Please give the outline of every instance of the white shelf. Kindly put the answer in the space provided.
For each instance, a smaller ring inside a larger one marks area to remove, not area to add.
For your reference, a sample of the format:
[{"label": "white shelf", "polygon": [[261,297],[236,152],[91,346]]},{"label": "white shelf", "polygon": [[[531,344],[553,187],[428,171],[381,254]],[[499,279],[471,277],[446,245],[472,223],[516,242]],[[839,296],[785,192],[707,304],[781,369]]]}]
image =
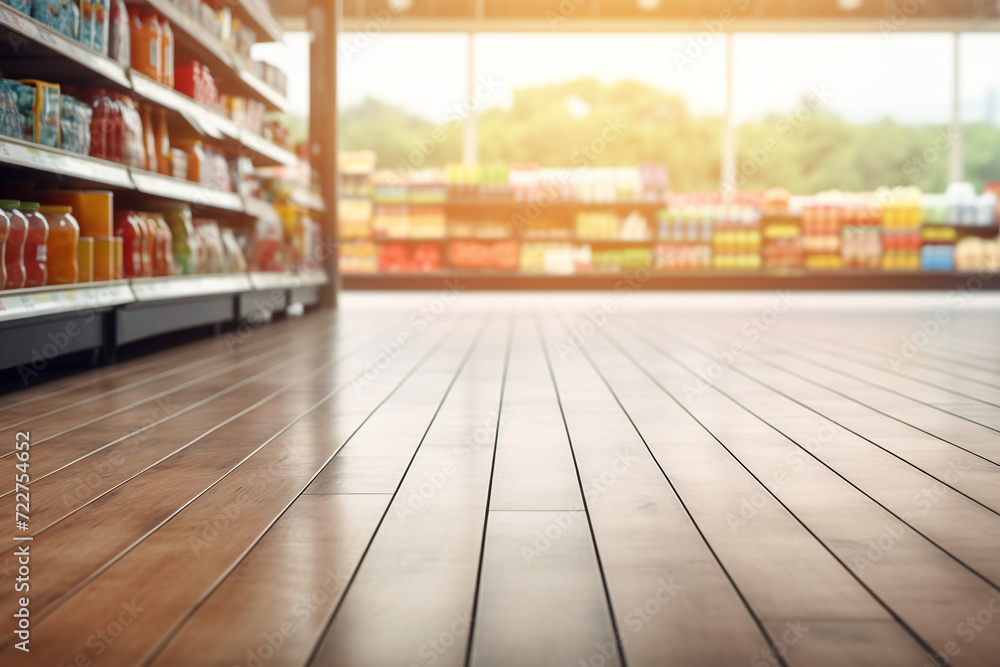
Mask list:
[{"label": "white shelf", "polygon": [[187,203],[195,207],[199,206],[216,208],[235,211],[244,211],[243,199],[237,193],[225,191],[191,182],[142,170],[133,169],[130,174],[137,190],[142,193],[171,199]]},{"label": "white shelf", "polygon": [[250,282],[254,289],[259,291],[291,289],[303,285],[298,274],[290,272],[252,272],[250,275]]},{"label": "white shelf", "polygon": [[219,274],[217,275],[197,275],[132,279],[131,288],[137,302],[148,302],[233,294],[252,290],[248,274]]},{"label": "white shelf", "polygon": [[325,271],[319,270],[311,270],[298,273],[299,282],[299,286],[321,286],[329,283],[329,278]]},{"label": "white shelf", "polygon": [[54,286],[5,291],[0,291],[0,323],[77,311],[83,316],[91,314],[94,310],[122,305],[135,302],[135,297],[125,281]]},{"label": "white shelf", "polygon": [[240,131],[240,141],[247,148],[279,165],[288,166],[293,166],[297,165],[299,161],[295,153],[266,140],[262,137],[251,132],[245,131]]},{"label": "white shelf", "polygon": [[273,14],[268,4],[259,0],[240,0],[237,11],[242,14],[244,18],[249,19],[250,25],[272,41],[279,42],[284,39],[284,31],[279,21]]},{"label": "white shelf", "polygon": [[287,112],[289,107],[286,97],[272,87],[250,70],[248,64],[242,63],[242,59],[237,57],[236,68],[240,77],[244,84],[256,92],[265,102],[270,104],[275,109],[283,112]]},{"label": "white shelf", "polygon": [[[131,87],[126,71],[120,64],[55,31],[41,23],[5,5],[0,5],[0,25],[59,54],[96,73],[124,88]],[[12,46],[17,47],[11,39]]]},{"label": "white shelf", "polygon": [[76,178],[113,187],[132,189],[133,185],[128,170],[125,166],[91,157],[83,156],[37,144],[25,142],[5,137],[0,137],[0,163],[35,169]]},{"label": "white shelf", "polygon": [[131,69],[130,77],[134,91],[145,98],[162,106],[180,113],[191,126],[201,134],[220,140],[226,138],[239,139],[240,131],[232,120],[177,91],[161,84]]},{"label": "white shelf", "polygon": [[313,211],[322,212],[326,210],[325,202],[321,196],[305,188],[298,188],[291,193],[291,200],[301,206],[308,208]]}]

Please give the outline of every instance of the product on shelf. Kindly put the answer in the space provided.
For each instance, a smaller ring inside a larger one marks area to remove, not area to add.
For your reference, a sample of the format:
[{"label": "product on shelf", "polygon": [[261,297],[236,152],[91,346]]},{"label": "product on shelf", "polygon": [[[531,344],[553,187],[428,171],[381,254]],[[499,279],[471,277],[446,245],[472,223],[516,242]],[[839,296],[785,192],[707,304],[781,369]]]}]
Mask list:
[{"label": "product on shelf", "polygon": [[27,15],[31,15],[31,0],[1,0],[8,6]]},{"label": "product on shelf", "polygon": [[191,208],[186,205],[173,205],[162,208],[160,211],[170,230],[172,237],[173,256],[177,271],[181,274],[188,275],[199,273],[199,263],[197,242],[195,238]]},{"label": "product on shelf", "polygon": [[159,174],[166,175],[172,175],[171,158],[171,149],[169,136],[166,119],[166,111],[160,107],[155,113],[155,118],[153,132],[153,153],[155,154],[156,170]]},{"label": "product on shelf", "polygon": [[371,238],[372,234],[372,229],[371,225],[374,208],[371,199],[353,198],[339,199],[338,206],[338,222],[340,237],[344,239]]},{"label": "product on shelf", "polygon": [[45,217],[40,211],[40,205],[36,202],[21,202],[19,208],[27,220],[28,224],[24,247],[25,287],[40,287],[47,285],[47,244],[49,232],[48,222]]},{"label": "product on shelf", "polygon": [[955,246],[958,236],[957,228],[949,225],[929,224],[925,221],[922,228],[921,269],[928,271],[953,271],[955,267]]},{"label": "product on shelf", "polygon": [[74,0],[31,0],[31,16],[37,20],[64,35],[73,39],[80,39],[80,22],[81,16],[79,8]]},{"label": "product on shelf", "polygon": [[902,270],[915,271],[920,269],[922,240],[921,233],[922,214],[921,193],[918,188],[897,187],[891,191],[887,188],[882,188],[875,193],[875,198],[881,207],[882,231],[882,268],[886,270]]},{"label": "product on shelf", "polygon": [[128,67],[131,61],[131,44],[129,15],[124,0],[110,0],[108,49],[107,55],[123,66]]},{"label": "product on shelf", "polygon": [[196,60],[175,65],[174,72],[174,88],[180,92],[200,103],[214,109],[221,109],[221,98],[215,81],[208,68]]},{"label": "product on shelf", "polygon": [[123,239],[123,277],[129,279],[143,276],[142,242],[143,238],[139,230],[135,212],[128,210],[117,210],[115,214],[114,234]]},{"label": "product on shelf", "polygon": [[81,21],[79,39],[82,44],[103,55],[108,55],[110,7],[110,0],[80,0]]},{"label": "product on shelf", "polygon": [[834,270],[842,268],[843,208],[837,195],[832,193],[827,196],[820,195],[814,198],[806,198],[801,205],[801,219],[802,243],[805,254],[805,268],[812,270]]},{"label": "product on shelf", "polygon": [[653,255],[653,267],[666,270],[696,270],[712,268],[713,223],[716,215],[721,216],[721,212],[708,205],[683,204],[679,200],[676,204],[658,212],[658,234],[661,244],[657,246]]},{"label": "product on shelf", "polygon": [[344,242],[340,247],[339,260],[339,268],[342,273],[347,274],[374,273],[378,271],[378,248],[375,243],[367,241]]},{"label": "product on shelf", "polygon": [[453,268],[472,269],[488,269],[517,270],[520,260],[519,243],[512,241],[485,242],[481,241],[451,241],[447,247],[448,264]]},{"label": "product on shelf", "polygon": [[439,248],[435,244],[423,243],[414,245],[399,243],[387,243],[382,246],[379,258],[379,270],[385,272],[433,272],[441,269],[441,257]]},{"label": "product on shelf", "polygon": [[20,139],[25,139],[27,121],[19,109],[19,97],[22,84],[9,79],[0,78],[0,135]]},{"label": "product on shelf", "polygon": [[160,61],[162,64],[162,73],[159,82],[170,88],[174,88],[175,84],[175,63],[174,34],[171,26],[169,22],[166,18],[160,17],[159,22],[161,30],[160,51]]},{"label": "product on shelf", "polygon": [[24,287],[26,278],[24,258],[24,253],[28,227],[28,220],[21,211],[17,210],[20,202],[13,200],[0,200],[0,207],[7,215],[9,219],[9,232],[6,243],[4,258],[6,273],[6,289],[19,289]]},{"label": "product on shelf", "polygon": [[113,237],[112,254],[112,280],[121,280],[124,278],[123,263],[123,239],[120,237]]},{"label": "product on shelf", "polygon": [[7,275],[5,258],[6,250],[6,245],[10,232],[10,218],[6,212],[0,207],[0,261],[0,278],[0,291],[6,288]]},{"label": "product on shelf", "polygon": [[108,191],[86,190],[54,190],[41,192],[36,195],[40,201],[48,205],[68,206],[72,208],[74,218],[78,221],[81,237],[113,237],[113,193]]},{"label": "product on shelf", "polygon": [[29,121],[27,129],[31,132],[27,135],[28,140],[51,147],[58,147],[60,143],[60,116],[61,112],[60,91],[60,85],[37,80],[26,79],[19,81],[22,85],[18,105],[21,113],[27,117]]},{"label": "product on shelf", "polygon": [[49,233],[47,244],[48,285],[64,285],[77,283],[79,279],[78,248],[80,232],[78,223],[72,214],[72,208],[68,206],[41,206],[40,211],[48,221]]},{"label": "product on shelf", "polygon": [[804,267],[805,261],[802,234],[801,219],[797,216],[790,214],[782,215],[765,215],[762,221],[762,229],[763,245],[762,252],[764,269],[800,269]]},{"label": "product on shelf", "polygon": [[713,260],[714,268],[744,270],[761,268],[762,263],[761,252],[762,246],[761,209],[743,205],[733,205],[722,210],[720,217],[716,218],[713,224]]},{"label": "product on shelf", "polygon": [[61,148],[82,155],[89,155],[91,146],[91,127],[93,111],[88,104],[72,96],[63,93],[61,97],[60,110],[60,130]]},{"label": "product on shelf", "polygon": [[150,105],[145,103],[140,105],[140,116],[143,129],[144,165],[144,169],[154,172],[159,172],[158,159],[158,150],[152,118],[152,109]]},{"label": "product on shelf", "polygon": [[115,238],[110,237],[97,237],[93,239],[94,248],[93,261],[93,280],[97,282],[103,282],[113,280],[115,271]]},{"label": "product on shelf", "polygon": [[174,275],[176,271],[173,252],[173,244],[172,231],[161,213],[146,213],[147,224],[152,228],[155,236],[153,272],[155,276],[165,276]]},{"label": "product on shelf", "polygon": [[128,5],[130,35],[131,68],[157,82],[163,82],[163,31],[159,20],[155,12],[144,10],[143,5]]},{"label": "product on shelf", "polygon": [[77,254],[79,269],[79,282],[84,283],[89,283],[94,281],[94,238],[80,237]]}]

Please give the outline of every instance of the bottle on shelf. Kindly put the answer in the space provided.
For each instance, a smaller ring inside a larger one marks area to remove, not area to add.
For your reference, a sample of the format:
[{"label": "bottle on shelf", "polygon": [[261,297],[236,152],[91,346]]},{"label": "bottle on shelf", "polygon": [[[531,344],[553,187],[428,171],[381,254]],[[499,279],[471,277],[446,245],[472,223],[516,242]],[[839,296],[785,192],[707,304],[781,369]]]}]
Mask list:
[{"label": "bottle on shelf", "polygon": [[140,107],[140,114],[143,134],[144,156],[144,168],[149,171],[159,173],[158,158],[159,158],[156,141],[154,124],[152,118],[152,109],[149,104],[143,103]]},{"label": "bottle on shelf", "polygon": [[171,149],[166,119],[166,110],[160,107],[156,112],[156,116],[154,124],[154,151],[156,155],[156,170],[159,174],[166,175],[172,175],[172,170],[170,160]]},{"label": "bottle on shelf", "polygon": [[123,239],[123,278],[131,279],[142,275],[142,258],[141,249],[142,239],[135,221],[135,212],[128,210],[117,210],[115,214],[114,235]]},{"label": "bottle on shelf", "polygon": [[25,279],[24,250],[28,226],[28,222],[24,215],[17,209],[20,203],[15,200],[0,200],[0,208],[8,215],[10,222],[10,229],[5,248],[6,289],[19,289],[24,287]]},{"label": "bottle on shelf", "polygon": [[161,37],[161,51],[160,60],[163,72],[161,81],[166,87],[174,88],[175,81],[174,66],[174,35],[169,21],[164,17],[160,17]]},{"label": "bottle on shelf", "polygon": [[47,220],[49,227],[49,234],[47,244],[48,274],[48,285],[64,285],[77,283],[79,278],[78,249],[79,239],[79,226],[72,214],[72,208],[68,206],[42,206],[39,211]]},{"label": "bottle on shelf", "polygon": [[25,287],[40,287],[47,285],[47,244],[49,232],[49,227],[46,219],[40,212],[40,205],[36,202],[21,202],[19,209],[24,215],[28,223],[24,247]]},{"label": "bottle on shelf", "polygon": [[78,279],[80,283],[90,283],[94,281],[94,238],[90,237],[80,237],[77,249],[77,258],[79,270]]},{"label": "bottle on shelf", "polygon": [[140,73],[162,84],[163,78],[162,50],[163,32],[160,23],[155,12],[141,10],[139,6],[133,5],[128,7],[130,32],[131,67]]},{"label": "bottle on shelf", "polygon": [[[10,231],[10,218],[6,212],[0,209],[0,259],[5,255],[6,244]],[[6,265],[4,261],[0,261],[0,290],[5,289],[7,276],[6,271]]]}]

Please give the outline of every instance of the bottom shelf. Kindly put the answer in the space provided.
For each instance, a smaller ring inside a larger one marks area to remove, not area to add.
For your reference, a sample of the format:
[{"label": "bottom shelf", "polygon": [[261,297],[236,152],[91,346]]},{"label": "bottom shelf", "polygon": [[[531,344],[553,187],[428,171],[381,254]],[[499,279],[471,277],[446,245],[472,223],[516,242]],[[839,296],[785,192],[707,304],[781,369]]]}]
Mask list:
[{"label": "bottom shelf", "polygon": [[787,289],[800,290],[965,290],[974,291],[1000,289],[1000,276],[995,272],[970,273],[954,272],[894,272],[840,271],[835,273],[738,271],[672,272],[640,270],[625,273],[558,275],[528,274],[512,271],[444,271],[433,273],[344,274],[340,283],[344,290],[428,290],[454,288],[477,290],[724,290],[742,291]]}]

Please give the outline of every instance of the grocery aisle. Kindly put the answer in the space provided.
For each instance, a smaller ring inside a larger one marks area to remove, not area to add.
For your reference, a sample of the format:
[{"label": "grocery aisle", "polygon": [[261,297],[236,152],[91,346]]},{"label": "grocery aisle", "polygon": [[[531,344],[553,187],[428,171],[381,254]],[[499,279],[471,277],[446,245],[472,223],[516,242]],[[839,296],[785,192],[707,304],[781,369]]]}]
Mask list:
[{"label": "grocery aisle", "polygon": [[[256,329],[249,336],[209,338],[0,396],[1,474],[15,475],[15,433],[31,431],[31,657],[13,648],[17,557],[10,547],[0,557],[0,606],[5,617],[0,656],[4,665],[588,665],[925,665],[994,666],[1000,647],[1000,347],[995,338],[997,297],[986,293],[486,294],[449,292],[344,294],[342,307]],[[12,516],[16,498],[8,491],[0,504]]]}]

